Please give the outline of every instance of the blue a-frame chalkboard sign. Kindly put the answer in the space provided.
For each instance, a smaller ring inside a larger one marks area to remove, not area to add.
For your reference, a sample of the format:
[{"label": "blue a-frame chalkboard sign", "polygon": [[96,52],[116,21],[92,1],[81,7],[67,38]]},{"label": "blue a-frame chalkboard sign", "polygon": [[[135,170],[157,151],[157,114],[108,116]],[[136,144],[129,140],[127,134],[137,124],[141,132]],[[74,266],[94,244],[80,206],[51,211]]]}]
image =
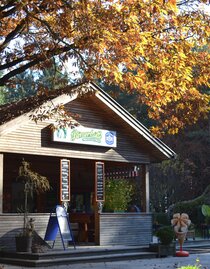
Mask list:
[{"label": "blue a-frame chalkboard sign", "polygon": [[68,216],[64,207],[59,205],[58,204],[55,208],[55,212],[51,212],[46,231],[44,239],[46,241],[53,241],[53,243],[52,247],[53,249],[58,231],[60,234],[64,250],[66,249],[65,244],[66,240],[68,242],[72,242],[74,247],[75,248],[76,248],[74,239],[69,220]]}]

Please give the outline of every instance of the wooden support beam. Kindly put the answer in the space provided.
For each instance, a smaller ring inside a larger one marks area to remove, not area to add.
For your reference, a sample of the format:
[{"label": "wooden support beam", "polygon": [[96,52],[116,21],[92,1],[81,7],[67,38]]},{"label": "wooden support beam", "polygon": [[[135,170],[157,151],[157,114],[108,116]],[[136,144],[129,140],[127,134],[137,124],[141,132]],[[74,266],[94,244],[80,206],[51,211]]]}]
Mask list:
[{"label": "wooden support beam", "polygon": [[100,219],[98,209],[98,202],[95,201],[94,206],[94,213],[95,211],[94,216],[95,216],[94,220],[95,224],[94,239],[96,245],[100,245]]},{"label": "wooden support beam", "polygon": [[149,213],[150,212],[150,208],[149,206],[150,202],[149,187],[149,165],[145,164],[143,165],[142,166],[142,185],[143,191],[142,208],[143,212]]}]

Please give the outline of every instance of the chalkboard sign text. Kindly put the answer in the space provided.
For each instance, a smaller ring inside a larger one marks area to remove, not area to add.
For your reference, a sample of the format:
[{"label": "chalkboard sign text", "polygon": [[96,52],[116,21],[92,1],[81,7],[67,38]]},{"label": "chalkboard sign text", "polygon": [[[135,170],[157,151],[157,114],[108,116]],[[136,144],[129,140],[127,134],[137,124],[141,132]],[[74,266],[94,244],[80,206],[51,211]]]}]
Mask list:
[{"label": "chalkboard sign text", "polygon": [[61,159],[60,164],[60,200],[63,201],[70,201],[70,161],[65,159]]},{"label": "chalkboard sign text", "polygon": [[105,183],[104,178],[104,163],[100,162],[96,162],[95,171],[95,186],[96,192],[95,190],[96,196],[96,201],[102,201],[100,202],[104,201],[104,181]]}]

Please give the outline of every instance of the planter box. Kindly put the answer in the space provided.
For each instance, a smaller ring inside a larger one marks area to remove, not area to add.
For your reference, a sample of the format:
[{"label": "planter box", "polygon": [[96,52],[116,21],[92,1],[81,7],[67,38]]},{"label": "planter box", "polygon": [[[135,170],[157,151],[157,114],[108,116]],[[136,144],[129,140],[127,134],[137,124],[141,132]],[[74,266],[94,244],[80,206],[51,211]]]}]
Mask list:
[{"label": "planter box", "polygon": [[176,252],[176,247],[175,243],[171,243],[170,245],[166,245],[158,244],[158,257],[164,257],[171,256],[175,256]]},{"label": "planter box", "polygon": [[174,256],[176,255],[176,245],[174,241],[173,243],[172,243],[168,245],[164,245],[159,243],[151,244],[149,245],[149,249],[151,252],[155,252],[157,253],[157,257],[161,257]]},{"label": "planter box", "polygon": [[16,242],[16,251],[19,252],[31,252],[32,244],[32,236],[18,236],[15,238]]}]

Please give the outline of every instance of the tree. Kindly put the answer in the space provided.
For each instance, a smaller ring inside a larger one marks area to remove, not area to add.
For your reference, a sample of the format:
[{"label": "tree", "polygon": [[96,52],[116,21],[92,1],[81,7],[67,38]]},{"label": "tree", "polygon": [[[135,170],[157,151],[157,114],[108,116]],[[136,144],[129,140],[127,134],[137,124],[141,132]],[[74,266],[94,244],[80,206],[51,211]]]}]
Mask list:
[{"label": "tree", "polygon": [[165,137],[165,142],[175,150],[179,157],[176,160],[166,161],[161,164],[156,164],[152,166],[150,170],[151,198],[151,205],[153,209],[158,212],[165,212],[169,207],[171,205],[181,201],[186,201],[194,199],[199,196],[200,196],[210,183],[210,161],[209,157],[210,151],[210,123],[209,119],[204,120],[200,120],[197,124],[182,131],[177,135]]},{"label": "tree", "polygon": [[42,89],[46,90],[45,91],[58,88],[64,86],[68,84],[68,78],[67,74],[64,74],[57,71],[58,64],[57,64],[53,67],[47,68],[42,71],[41,73],[39,72],[33,73],[33,72],[29,70],[23,72],[23,73],[19,74],[14,77],[16,84],[11,87],[7,87],[5,86],[3,90],[2,88],[2,93],[4,97],[4,103],[8,103],[23,99],[23,98],[32,96],[34,95]]},{"label": "tree", "polygon": [[37,90],[36,89],[35,81],[34,76],[32,72],[30,72],[26,71],[22,73],[17,75],[15,78],[15,79],[17,83],[11,87],[4,87],[3,91],[5,99],[5,103],[8,103],[16,101],[32,95],[35,95]]},{"label": "tree", "polygon": [[[0,86],[16,84],[14,77],[30,68],[37,71],[53,65],[55,59],[65,62],[69,58],[76,62],[80,75],[74,80],[74,84],[90,80],[101,79],[109,84],[119,85],[121,89],[130,93],[136,90],[140,102],[146,104],[149,109],[149,117],[158,121],[159,125],[153,127],[153,131],[160,135],[166,132],[173,134],[186,125],[195,123],[199,118],[205,116],[209,108],[209,96],[199,91],[201,85],[209,85],[209,55],[208,51],[209,25],[209,15],[199,8],[199,2],[192,1],[160,0],[153,1],[133,0],[116,1],[86,0],[73,1],[69,0],[2,0],[0,6],[0,60],[0,69],[5,72],[0,78]],[[202,3],[207,3],[207,0],[202,0]],[[62,64],[59,68],[62,72]]]},{"label": "tree", "polygon": [[5,102],[4,87],[0,87],[0,105],[3,105]]}]

